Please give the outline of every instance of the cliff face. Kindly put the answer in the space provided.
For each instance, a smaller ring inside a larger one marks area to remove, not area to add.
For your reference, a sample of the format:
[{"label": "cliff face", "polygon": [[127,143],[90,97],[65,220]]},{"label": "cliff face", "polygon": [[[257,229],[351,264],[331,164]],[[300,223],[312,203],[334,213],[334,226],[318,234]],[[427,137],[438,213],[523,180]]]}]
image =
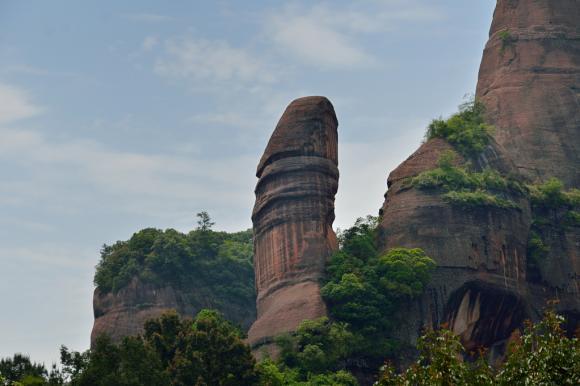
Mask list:
[{"label": "cliff face", "polygon": [[160,286],[143,282],[134,277],[130,284],[117,292],[110,292],[104,293],[97,288],[94,293],[93,306],[95,320],[91,336],[91,344],[100,335],[105,334],[111,337],[113,341],[120,342],[124,336],[134,336],[142,333],[145,321],[158,317],[166,311],[175,310],[181,315],[187,317],[194,317],[202,308],[211,308],[220,310],[227,319],[239,324],[242,328],[247,329],[255,319],[255,308],[252,304],[248,305],[230,301],[217,297],[204,288],[200,288],[189,290],[178,289],[169,285]]},{"label": "cliff face", "polygon": [[[440,193],[422,190],[408,186],[409,179],[437,167],[437,161],[444,152],[454,148],[443,139],[432,139],[421,146],[414,154],[391,173],[388,180],[389,188],[383,208],[379,234],[382,250],[387,251],[395,247],[422,248],[438,265],[426,294],[404,312],[405,327],[401,329],[399,338],[405,341],[413,341],[424,326],[436,326],[447,321],[453,330],[462,336],[467,346],[492,345],[509,337],[511,330],[505,326],[504,313],[518,312],[512,323],[518,325],[528,313],[519,300],[525,294],[526,266],[526,248],[531,219],[529,204],[523,195],[512,194],[509,198],[518,204],[518,208],[503,208],[486,206],[460,207],[444,201]],[[473,167],[480,170],[491,168],[509,173],[513,168],[498,144],[492,143],[474,163]],[[488,328],[494,325],[500,326],[491,332]],[[456,163],[464,163],[463,158]]]},{"label": "cliff face", "polygon": [[[563,224],[564,215],[557,210],[546,211],[533,205],[525,194],[508,197],[518,206],[513,208],[482,206],[467,208],[454,207],[437,194],[409,187],[406,181],[424,171],[436,168],[439,155],[453,147],[441,139],[433,139],[422,145],[420,149],[390,174],[380,227],[379,240],[384,251],[394,247],[421,248],[439,264],[428,289],[422,298],[403,311],[406,326],[400,330],[400,339],[413,342],[423,327],[445,323],[460,336],[469,350],[481,345],[492,348],[491,354],[501,354],[510,335],[526,319],[538,319],[550,300],[558,300],[557,310],[570,318],[570,327],[574,329],[580,318],[580,244],[578,224]],[[471,164],[476,171],[491,167],[504,175],[522,175],[532,182],[557,176],[569,188],[579,188],[580,179],[580,2],[573,0],[498,0],[489,40],[482,59],[476,97],[486,106],[487,121],[496,126],[495,139]],[[540,258],[531,253],[533,244],[540,239],[544,249]]]},{"label": "cliff face", "polygon": [[488,42],[485,48],[480,70],[476,96],[486,105],[489,121],[496,126],[495,140],[508,149],[520,172],[534,179],[544,179],[551,176],[558,177],[569,187],[580,187],[580,3],[576,0],[498,0]]},{"label": "cliff face", "polygon": [[257,168],[256,200],[252,216],[254,227],[254,261],[258,317],[248,333],[249,342],[254,348],[270,343],[272,338],[282,333],[295,330],[301,321],[326,315],[326,309],[320,294],[319,280],[323,273],[327,259],[338,246],[332,226],[334,219],[334,198],[338,186],[337,121],[332,104],[324,97],[307,97],[295,100],[287,108],[275,129]]}]

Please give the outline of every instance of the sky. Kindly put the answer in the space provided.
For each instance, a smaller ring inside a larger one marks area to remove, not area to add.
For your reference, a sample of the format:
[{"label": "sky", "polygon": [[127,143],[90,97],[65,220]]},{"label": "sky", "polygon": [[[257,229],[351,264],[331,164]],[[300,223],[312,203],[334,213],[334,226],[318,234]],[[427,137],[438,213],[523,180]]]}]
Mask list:
[{"label": "sky", "polygon": [[383,202],[388,174],[420,145],[430,119],[451,115],[467,94],[474,93],[482,51],[486,41],[495,1],[488,0],[234,1],[87,1],[59,0],[31,2],[0,0],[0,358],[20,351],[47,365],[58,361],[60,344],[75,350],[87,350],[92,326],[92,280],[101,245],[127,239],[137,230],[148,227],[190,230],[196,226],[196,212],[208,211],[220,230],[234,231],[250,228],[256,165],[283,110],[295,97],[323,94],[333,102],[339,122],[339,189],[336,201],[336,228],[347,228],[358,217],[377,213]]}]

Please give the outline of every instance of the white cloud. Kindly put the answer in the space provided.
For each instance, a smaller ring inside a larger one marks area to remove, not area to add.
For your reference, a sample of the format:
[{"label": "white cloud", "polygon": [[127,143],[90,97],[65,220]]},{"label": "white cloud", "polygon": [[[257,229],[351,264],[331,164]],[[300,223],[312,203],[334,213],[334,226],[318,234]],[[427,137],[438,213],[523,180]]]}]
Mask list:
[{"label": "white cloud", "polygon": [[159,75],[171,78],[188,80],[195,84],[227,84],[232,87],[241,84],[252,84],[256,83],[267,84],[275,82],[276,78],[268,66],[257,58],[257,56],[239,48],[233,47],[227,42],[219,40],[211,40],[196,38],[175,38],[164,41],[164,53],[157,60],[153,70]]},{"label": "white cloud", "polygon": [[43,109],[33,104],[25,91],[19,88],[0,83],[0,124],[11,122],[21,119],[28,118],[38,114],[43,111]]},{"label": "white cloud", "polygon": [[363,50],[357,47],[350,37],[324,22],[311,13],[306,15],[285,15],[275,16],[270,20],[271,37],[276,45],[294,54],[307,63],[329,67],[351,67],[366,66],[372,64],[374,59]]},{"label": "white cloud", "polygon": [[416,1],[385,0],[379,1],[354,3],[346,7],[341,7],[334,4],[319,4],[309,7],[290,6],[271,12],[268,17],[267,35],[282,52],[307,64],[329,68],[355,68],[371,66],[377,62],[374,56],[362,47],[358,40],[359,34],[383,32],[390,30],[399,22],[423,22],[441,18],[440,11]]},{"label": "white cloud", "polygon": [[123,15],[126,19],[137,22],[154,23],[158,23],[167,22],[173,20],[173,18],[169,16],[160,14],[152,13],[131,13]]}]

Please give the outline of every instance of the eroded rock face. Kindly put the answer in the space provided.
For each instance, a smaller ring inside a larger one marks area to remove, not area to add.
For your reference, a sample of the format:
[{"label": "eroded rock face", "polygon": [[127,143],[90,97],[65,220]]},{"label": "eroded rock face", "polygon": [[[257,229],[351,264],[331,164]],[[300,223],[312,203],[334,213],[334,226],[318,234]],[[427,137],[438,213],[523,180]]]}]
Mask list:
[{"label": "eroded rock face", "polygon": [[[440,154],[452,147],[440,138],[426,143],[390,175],[379,236],[384,251],[394,247],[421,247],[439,264],[423,297],[403,310],[406,324],[400,331],[400,338],[412,343],[423,327],[445,324],[460,336],[468,349],[483,345],[489,348],[493,358],[501,355],[511,334],[526,319],[538,320],[549,301],[557,300],[556,310],[570,317],[569,327],[572,332],[576,329],[580,313],[580,227],[558,221],[558,212],[539,213],[525,196],[510,197],[517,205],[518,209],[503,209],[492,207],[456,208],[444,202],[438,194],[409,188],[404,180],[435,167]],[[486,105],[487,120],[496,127],[495,141],[471,164],[476,171],[490,167],[505,175],[520,175],[533,182],[557,176],[570,188],[578,188],[580,184],[580,3],[576,0],[498,0],[490,35],[482,60],[476,97]],[[528,246],[532,230],[549,249],[542,258],[533,261]]]},{"label": "eroded rock face", "polygon": [[476,96],[486,105],[489,122],[496,126],[495,139],[508,150],[520,172],[534,179],[545,179],[553,176],[559,178],[569,187],[580,187],[580,2],[576,0],[498,0],[488,42],[485,49],[480,69]]},{"label": "eroded rock face", "polygon": [[94,315],[95,319],[91,335],[91,345],[98,336],[104,334],[110,336],[114,342],[119,342],[126,336],[135,336],[143,332],[144,321],[158,317],[169,310],[174,310],[184,317],[194,317],[202,308],[212,308],[220,310],[226,318],[242,326],[246,330],[255,319],[255,312],[254,307],[240,304],[235,304],[218,299],[203,288],[189,291],[184,291],[168,286],[161,287],[151,284],[144,283],[135,277],[127,286],[115,293],[111,292],[103,293],[97,288],[94,293],[93,302]]},{"label": "eroded rock face", "polygon": [[250,344],[255,348],[271,342],[273,337],[283,333],[295,330],[302,320],[317,318],[326,315],[326,309],[321,297],[318,281],[324,272],[325,263],[338,246],[332,226],[334,219],[334,199],[338,186],[337,121],[332,104],[325,97],[305,97],[294,101],[287,107],[275,130],[257,167],[256,201],[252,216],[254,231],[254,265],[256,282],[258,318],[249,331],[248,338]]},{"label": "eroded rock face", "polygon": [[[469,283],[484,283],[486,288],[512,293],[519,298],[526,288],[526,247],[531,220],[529,204],[526,198],[515,193],[509,198],[518,204],[518,209],[483,206],[469,208],[459,207],[445,202],[439,192],[422,190],[409,186],[408,180],[424,171],[436,168],[438,159],[446,151],[454,149],[443,139],[432,139],[421,146],[417,151],[390,174],[388,181],[389,187],[382,211],[382,218],[379,230],[379,240],[383,251],[398,247],[421,248],[438,264],[432,280],[424,296],[404,311],[405,326],[399,332],[399,339],[412,342],[416,339],[422,328],[446,323],[457,324],[457,333],[462,334],[467,341],[472,338],[473,343],[481,341],[481,321],[484,316],[480,309],[481,303],[488,310],[494,308],[482,302],[482,296],[471,292],[472,296],[456,301],[457,309],[450,310],[448,305],[453,294]],[[475,170],[489,167],[509,173],[513,168],[501,147],[492,142],[479,158],[471,161]],[[486,337],[486,342],[493,341],[494,333]],[[505,339],[503,329],[500,338]],[[504,321],[495,321],[499,326]],[[458,164],[465,161],[457,159]]]}]

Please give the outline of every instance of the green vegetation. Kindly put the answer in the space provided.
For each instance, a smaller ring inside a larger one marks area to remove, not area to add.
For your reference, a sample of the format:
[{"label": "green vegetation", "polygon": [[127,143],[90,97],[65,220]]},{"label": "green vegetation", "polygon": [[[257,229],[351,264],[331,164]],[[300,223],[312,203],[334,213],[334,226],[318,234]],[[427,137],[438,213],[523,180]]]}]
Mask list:
[{"label": "green vegetation", "polygon": [[506,48],[511,45],[514,41],[514,40],[509,30],[505,29],[505,30],[500,31],[498,35],[501,42],[500,53],[502,54],[504,53]]},{"label": "green vegetation", "polygon": [[395,248],[381,255],[374,244],[377,222],[377,218],[369,216],[365,219],[358,219],[354,226],[340,234],[341,250],[333,256],[327,268],[326,281],[321,291],[323,298],[328,306],[331,317],[338,322],[347,323],[356,338],[351,346],[354,357],[361,356],[367,359],[381,357],[393,353],[397,343],[388,339],[396,320],[394,316],[401,304],[418,296],[422,293],[430,278],[430,273],[436,264],[419,249]]},{"label": "green vegetation", "polygon": [[[321,292],[328,307],[330,317],[302,323],[294,335],[280,336],[276,342],[281,350],[280,363],[274,365],[284,379],[312,384],[317,377],[337,377],[344,379],[338,385],[350,385],[345,370],[372,373],[387,357],[395,354],[401,344],[390,337],[396,327],[398,307],[422,294],[428,282],[435,263],[420,249],[395,248],[384,254],[380,254],[374,242],[378,220],[375,216],[357,220],[353,227],[339,233],[340,250],[333,255],[328,265]],[[301,384],[289,382],[280,384]]]},{"label": "green vegetation", "polygon": [[[7,381],[1,384],[10,386],[23,385],[115,386],[220,385],[252,386],[259,383],[259,374],[255,361],[248,346],[243,342],[241,332],[215,311],[202,310],[194,320],[182,319],[172,312],[163,315],[159,318],[146,322],[143,336],[126,338],[119,344],[113,344],[107,336],[98,337],[94,348],[83,353],[69,351],[65,346],[61,347],[61,370],[54,369],[49,376],[43,366],[38,365],[30,366],[30,361],[24,362],[26,366],[17,367],[18,373],[2,371],[2,375]],[[30,377],[35,377],[37,383],[26,383]]]},{"label": "green vegetation", "polygon": [[506,360],[499,369],[493,369],[480,357],[474,364],[463,360],[465,352],[457,336],[445,329],[427,332],[418,342],[420,356],[416,363],[401,374],[396,374],[392,366],[386,365],[382,371],[378,386],[429,385],[475,385],[479,386],[506,385],[580,385],[580,341],[576,338],[567,338],[561,327],[565,319],[552,312],[547,312],[543,321],[535,325],[528,324],[523,335],[510,344]]},{"label": "green vegetation", "polygon": [[55,368],[49,373],[43,364],[33,363],[28,356],[20,354],[15,354],[13,357],[9,358],[0,359],[0,385],[18,386],[49,385],[59,385],[59,380],[58,373]]},{"label": "green vegetation", "polygon": [[502,197],[510,194],[523,195],[527,190],[517,180],[503,176],[498,171],[491,169],[487,169],[481,172],[471,172],[464,166],[453,166],[457,155],[452,151],[443,152],[439,160],[437,168],[423,172],[409,181],[408,185],[424,190],[436,190],[442,192],[444,200],[454,205],[465,207],[489,206],[501,208],[517,208],[517,204],[510,199]]},{"label": "green vegetation", "polygon": [[[174,313],[168,313],[146,323],[144,336],[126,338],[119,344],[113,344],[107,337],[99,337],[94,348],[83,353],[70,351],[65,347],[61,347],[61,367],[48,372],[43,366],[31,362],[29,358],[19,355],[0,361],[0,386],[132,386],[201,385],[318,386],[356,386],[359,382],[346,370],[328,370],[344,366],[343,358],[352,343],[352,337],[345,325],[330,322],[326,319],[304,322],[291,343],[298,342],[306,347],[298,356],[295,351],[282,351],[282,361],[277,362],[267,359],[257,365],[239,331],[214,311],[204,310],[193,320],[181,319]],[[522,335],[512,335],[504,362],[493,368],[484,360],[483,351],[475,362],[464,360],[466,353],[457,336],[445,329],[427,331],[418,341],[419,357],[415,363],[399,374],[390,363],[382,366],[376,386],[419,386],[568,385],[580,385],[580,340],[576,337],[568,338],[561,326],[565,324],[564,318],[550,311],[546,313],[544,319],[535,325],[528,322]],[[296,361],[294,366],[286,365],[291,360]]]},{"label": "green vegetation", "polygon": [[444,200],[456,206],[467,208],[470,207],[480,207],[484,206],[501,208],[505,209],[514,208],[518,208],[518,205],[513,202],[513,201],[501,198],[495,195],[482,190],[477,190],[473,192],[449,192],[443,195]]},{"label": "green vegetation", "polygon": [[568,191],[565,191],[563,183],[556,178],[552,178],[544,183],[537,185],[529,185],[530,196],[533,205],[539,208],[555,210],[565,208],[563,209],[571,210],[576,207],[580,207],[580,189],[572,189]]},{"label": "green vegetation", "polygon": [[486,124],[484,120],[484,105],[475,100],[473,100],[460,105],[460,111],[446,120],[440,119],[433,120],[428,127],[426,134],[426,139],[440,138],[444,139],[452,145],[459,153],[468,158],[473,157],[481,153],[490,142],[490,135],[493,131],[493,126]]},{"label": "green vegetation", "polygon": [[528,247],[527,256],[531,263],[535,265],[541,261],[547,256],[549,252],[549,248],[545,244],[541,237],[536,230],[531,229],[528,241]]},{"label": "green vegetation", "polygon": [[111,246],[105,245],[101,251],[101,259],[97,266],[94,281],[101,291],[106,292],[120,290],[136,277],[144,282],[162,285],[171,285],[178,288],[188,288],[192,285],[213,295],[217,299],[233,301],[250,306],[254,303],[254,275],[252,263],[253,250],[251,230],[236,233],[216,232],[211,229],[213,224],[206,212],[201,212],[198,228],[185,235],[173,229],[163,230],[148,228],[135,233],[128,241],[119,241]]},{"label": "green vegetation", "polygon": [[542,184],[534,185],[528,185],[534,218],[533,229],[539,232],[540,228],[547,225],[550,225],[557,228],[564,229],[569,226],[580,226],[580,190],[576,189],[564,190],[564,184],[556,178],[552,178]]}]

